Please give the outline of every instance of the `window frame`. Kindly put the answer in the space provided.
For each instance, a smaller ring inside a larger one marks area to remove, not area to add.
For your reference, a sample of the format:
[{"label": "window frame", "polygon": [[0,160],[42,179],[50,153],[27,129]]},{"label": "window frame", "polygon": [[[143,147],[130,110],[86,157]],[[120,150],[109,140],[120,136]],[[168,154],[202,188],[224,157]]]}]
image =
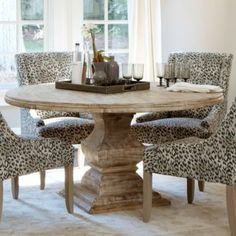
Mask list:
[{"label": "window frame", "polygon": [[[43,25],[43,33],[44,37],[43,42],[43,51],[47,51],[49,46],[48,26],[48,8],[49,0],[43,0],[43,7],[44,11],[43,20],[22,20],[21,17],[21,0],[15,0],[16,4],[16,19],[14,20],[0,20],[0,24],[3,25],[14,25],[16,28],[16,32],[15,30],[16,36],[16,41],[15,43],[16,51],[0,52],[2,57],[3,56],[8,56],[12,57],[13,56],[17,53],[23,52],[22,43],[23,43],[21,38],[22,30],[22,26],[25,25]],[[6,88],[0,88],[0,90],[9,90]],[[12,88],[16,83],[16,81],[14,82]],[[1,81],[0,81],[1,84],[3,82]]]},{"label": "window frame", "polygon": [[[104,19],[102,20],[85,20],[84,17],[84,10],[82,10],[82,20],[83,24],[91,23],[96,25],[99,24],[104,25],[104,41],[105,47],[104,49],[106,54],[129,54],[129,49],[130,45],[128,43],[128,48],[124,49],[109,49],[109,33],[108,29],[109,25],[116,25],[114,24],[123,25],[127,25],[129,30],[129,15],[127,19],[128,20],[109,20],[108,17],[109,17],[108,10],[108,1],[110,0],[104,0]],[[84,9],[83,0],[81,1],[82,5],[82,9]],[[128,0],[127,1],[127,11],[128,9]],[[129,43],[129,38],[128,41]],[[128,15],[128,12],[127,13]]]},{"label": "window frame", "polygon": [[42,20],[22,20],[21,17],[21,0],[15,0],[16,2],[16,20],[14,21],[1,21],[0,19],[0,24],[2,24],[11,25],[11,24],[16,26],[16,52],[0,52],[2,56],[3,55],[11,55],[15,53],[18,53],[22,51],[20,39],[20,36],[23,24],[24,25],[43,25],[44,27],[44,46],[43,51],[46,51],[48,47],[48,40],[47,25],[48,19],[47,21],[48,16],[47,11],[48,13],[48,1],[50,0],[43,0],[44,6],[44,19]]}]

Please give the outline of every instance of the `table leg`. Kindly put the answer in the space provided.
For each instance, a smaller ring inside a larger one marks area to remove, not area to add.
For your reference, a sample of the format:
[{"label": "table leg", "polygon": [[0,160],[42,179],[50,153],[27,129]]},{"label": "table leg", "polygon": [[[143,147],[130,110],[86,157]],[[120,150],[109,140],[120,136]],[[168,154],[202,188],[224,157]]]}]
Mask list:
[{"label": "table leg", "polygon": [[[82,149],[88,162],[91,167],[91,169],[86,172],[80,184],[76,184],[74,190],[75,204],[89,213],[95,213],[131,209],[142,206],[142,186],[143,182],[141,177],[136,172],[137,169],[136,164],[142,160],[144,148],[135,138],[130,136],[129,132],[130,128],[130,124],[134,114],[120,114],[101,113],[92,115],[95,121],[95,127],[92,133],[82,144]],[[166,205],[170,204],[168,200],[162,198],[159,193],[153,193],[153,205]]]}]

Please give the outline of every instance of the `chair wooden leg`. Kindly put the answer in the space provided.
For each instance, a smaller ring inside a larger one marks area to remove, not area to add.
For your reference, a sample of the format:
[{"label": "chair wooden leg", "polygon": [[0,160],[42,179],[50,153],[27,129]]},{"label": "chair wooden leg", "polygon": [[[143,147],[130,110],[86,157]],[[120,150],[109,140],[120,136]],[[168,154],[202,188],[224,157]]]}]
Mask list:
[{"label": "chair wooden leg", "polygon": [[205,181],[198,181],[198,183],[199,191],[204,192],[205,188]]},{"label": "chair wooden leg", "polygon": [[45,188],[45,181],[46,171],[40,171],[40,190],[44,190]]},{"label": "chair wooden leg", "polygon": [[18,176],[11,178],[11,185],[12,195],[13,199],[17,200],[19,195],[19,176]]},{"label": "chair wooden leg", "polygon": [[236,185],[234,186],[226,186],[226,194],[227,206],[228,216],[229,224],[232,236],[236,236]]},{"label": "chair wooden leg", "polygon": [[191,178],[187,178],[187,199],[189,204],[192,204],[194,199],[195,182],[195,180]]},{"label": "chair wooden leg", "polygon": [[3,207],[3,181],[0,181],[0,220],[1,222]]},{"label": "chair wooden leg", "polygon": [[148,222],[150,220],[152,205],[152,173],[151,173],[144,171],[143,176],[143,220],[144,222]]},{"label": "chair wooden leg", "polygon": [[73,165],[67,165],[69,166],[65,166],[65,200],[66,206],[68,213],[72,214],[73,212],[74,203],[73,198],[73,169]]}]

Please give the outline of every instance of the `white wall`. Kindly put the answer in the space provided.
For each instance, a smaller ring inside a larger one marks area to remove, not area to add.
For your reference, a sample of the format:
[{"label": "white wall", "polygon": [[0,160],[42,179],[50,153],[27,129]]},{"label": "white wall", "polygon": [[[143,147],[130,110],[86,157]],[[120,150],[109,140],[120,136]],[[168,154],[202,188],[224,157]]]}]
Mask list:
[{"label": "white wall", "polygon": [[234,43],[236,39],[236,35],[234,23],[236,20],[236,1],[234,0],[161,0],[162,16],[162,40],[163,60],[167,60],[168,54],[174,51],[197,51],[220,52],[232,53],[235,54],[231,79],[230,83],[229,104],[236,95],[236,44]]}]

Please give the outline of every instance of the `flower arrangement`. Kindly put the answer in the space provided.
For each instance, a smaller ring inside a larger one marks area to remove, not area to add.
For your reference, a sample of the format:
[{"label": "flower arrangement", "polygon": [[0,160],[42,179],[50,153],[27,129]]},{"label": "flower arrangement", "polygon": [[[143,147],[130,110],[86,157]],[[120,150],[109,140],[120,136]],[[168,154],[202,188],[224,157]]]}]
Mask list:
[{"label": "flower arrangement", "polygon": [[96,25],[94,24],[84,24],[82,28],[82,33],[84,37],[85,40],[92,40],[93,58],[93,62],[100,62],[109,61],[110,59],[111,58],[104,55],[104,50],[97,50],[95,40],[95,36],[98,31],[98,29]]}]

